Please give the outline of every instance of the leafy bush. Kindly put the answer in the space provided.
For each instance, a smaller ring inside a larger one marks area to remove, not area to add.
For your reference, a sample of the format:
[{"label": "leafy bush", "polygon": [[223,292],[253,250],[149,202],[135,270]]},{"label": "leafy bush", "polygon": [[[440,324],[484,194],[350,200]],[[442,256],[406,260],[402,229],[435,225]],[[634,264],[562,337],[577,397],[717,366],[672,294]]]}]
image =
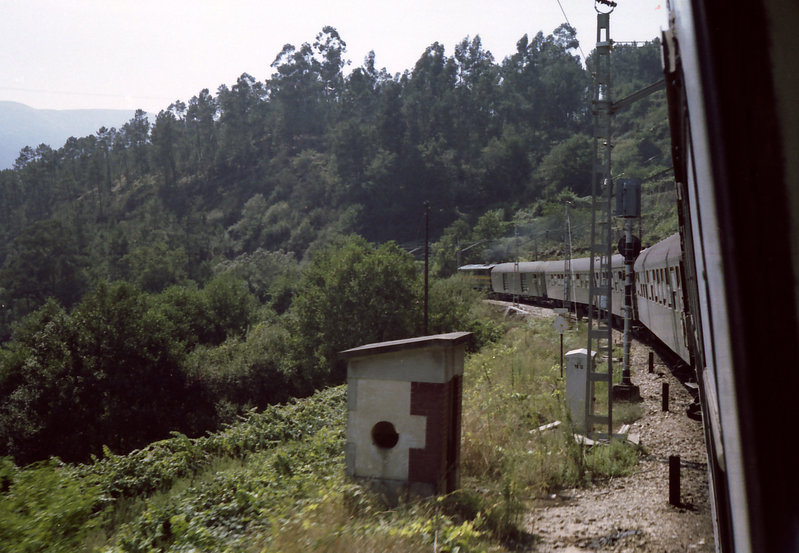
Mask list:
[{"label": "leafy bush", "polygon": [[[9,551],[34,551],[46,544],[54,551],[95,550],[114,552],[212,550],[279,551],[336,550],[429,551],[434,544],[441,551],[508,550],[529,539],[521,523],[529,499],[564,486],[586,485],[594,478],[623,474],[637,461],[637,450],[618,443],[589,449],[574,442],[567,423],[558,431],[543,433],[533,431],[542,423],[557,418],[565,421],[553,330],[547,320],[514,326],[502,342],[488,346],[467,360],[464,389],[461,488],[448,496],[426,500],[408,500],[390,508],[366,487],[344,478],[346,390],[342,385],[281,406],[269,406],[259,413],[252,411],[219,432],[195,439],[178,434],[122,456],[105,449],[103,458],[86,465],[71,466],[52,461],[21,469],[8,460],[0,461],[0,515],[13,514],[0,518],[0,546]],[[584,341],[584,331],[569,331],[566,343]],[[22,505],[25,496],[33,498],[30,508]]]},{"label": "leafy bush", "polygon": [[292,331],[297,336],[298,364],[312,375],[307,380],[317,386],[326,381],[339,382],[343,379],[344,364],[336,357],[340,351],[368,343],[412,337],[421,321],[419,277],[412,257],[392,242],[374,247],[359,237],[353,236],[342,240],[318,252],[304,271],[291,310]]},{"label": "leafy bush", "polygon": [[501,338],[503,331],[502,325],[496,322],[482,302],[483,296],[480,292],[472,289],[471,282],[462,275],[456,275],[447,279],[435,280],[432,284],[429,295],[429,308],[430,312],[429,329],[430,334],[464,331],[473,332],[474,338],[469,345],[469,351],[477,351],[489,343]]},{"label": "leafy bush", "polygon": [[201,346],[195,348],[187,357],[185,364],[188,380],[199,387],[207,404],[216,406],[211,427],[218,427],[218,422],[231,422],[235,416],[254,408],[264,408],[269,405],[287,401],[291,397],[297,396],[306,387],[296,381],[295,366],[291,364],[291,338],[286,329],[279,325],[262,324],[253,327],[244,339],[232,338],[215,347]]},{"label": "leafy bush", "polygon": [[42,462],[23,469],[17,468],[9,458],[2,458],[0,462],[0,550],[11,553],[32,553],[44,551],[69,553],[80,549],[81,542],[105,522],[105,511],[98,507],[101,503],[101,487],[92,479],[77,479],[70,468],[55,461]]},{"label": "leafy bush", "polygon": [[100,285],[69,314],[51,304],[24,324],[4,359],[2,387],[5,391],[0,408],[2,424],[2,452],[24,463],[56,455],[66,460],[85,460],[90,453],[98,453],[103,443],[117,450],[129,450],[165,436],[170,429],[182,425],[186,386],[181,366],[182,351],[172,339],[167,321],[151,309],[148,296],[129,284]]}]

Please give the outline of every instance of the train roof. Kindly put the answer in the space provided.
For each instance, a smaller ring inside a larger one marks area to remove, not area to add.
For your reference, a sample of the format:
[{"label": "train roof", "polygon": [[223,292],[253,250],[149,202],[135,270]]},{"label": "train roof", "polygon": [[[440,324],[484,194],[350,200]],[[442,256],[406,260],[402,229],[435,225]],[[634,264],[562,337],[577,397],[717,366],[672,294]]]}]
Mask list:
[{"label": "train roof", "polygon": [[517,262],[519,263],[511,262],[503,263],[495,265],[492,272],[502,273],[513,272],[531,273],[532,272],[544,272],[544,267],[547,262],[537,261],[532,262]]},{"label": "train roof", "polygon": [[[571,260],[571,272],[588,272],[590,269],[590,257],[584,257],[580,258],[575,258]],[[565,262],[561,260],[546,262],[545,272],[550,273],[563,273],[566,271]],[[624,258],[619,254],[614,254],[611,259],[612,268],[619,268],[624,266]],[[599,262],[598,259],[595,263],[595,270],[599,272]]]},{"label": "train roof", "polygon": [[635,270],[638,271],[643,269],[648,266],[658,265],[675,264],[682,256],[680,237],[678,233],[676,233],[642,251],[635,263]]},{"label": "train roof", "polygon": [[467,264],[469,265],[464,265],[458,268],[459,271],[482,270],[489,270],[493,268],[496,264]]},{"label": "train roof", "polygon": [[[550,261],[520,262],[509,262],[493,265],[493,272],[499,273],[508,272],[516,272],[531,273],[535,272],[556,273],[564,273],[566,269],[564,260],[554,260]],[[581,258],[576,258],[571,260],[571,270],[574,272],[588,272],[590,269],[590,257],[585,257]],[[625,265],[623,256],[619,254],[612,255],[612,268],[621,268]],[[599,264],[597,260],[595,270],[599,271]],[[465,266],[468,267],[478,267],[476,266]]]}]

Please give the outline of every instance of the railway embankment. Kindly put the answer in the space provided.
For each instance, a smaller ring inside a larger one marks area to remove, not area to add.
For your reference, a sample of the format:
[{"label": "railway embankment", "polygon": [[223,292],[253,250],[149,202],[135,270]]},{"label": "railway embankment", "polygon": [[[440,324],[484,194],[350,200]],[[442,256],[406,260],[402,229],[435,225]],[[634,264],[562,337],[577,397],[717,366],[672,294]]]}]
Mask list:
[{"label": "railway embankment", "polygon": [[[684,370],[675,370],[648,345],[635,339],[631,347],[632,381],[641,391],[640,418],[630,423],[629,436],[635,436],[644,453],[630,475],[595,480],[590,486],[562,490],[534,502],[526,517],[526,530],[534,537],[537,551],[572,553],[585,552],[711,552],[715,550],[708,484],[707,462],[701,422],[688,417],[688,408],[694,401],[690,388],[684,385]],[[495,302],[497,306],[507,309],[508,317],[554,317],[554,312],[544,308]],[[677,506],[669,504],[669,456],[680,456],[680,500]],[[668,384],[669,395],[668,410],[663,411],[663,383]],[[649,352],[654,352],[653,372],[649,372]],[[614,331],[614,342],[621,342],[622,334]]]}]

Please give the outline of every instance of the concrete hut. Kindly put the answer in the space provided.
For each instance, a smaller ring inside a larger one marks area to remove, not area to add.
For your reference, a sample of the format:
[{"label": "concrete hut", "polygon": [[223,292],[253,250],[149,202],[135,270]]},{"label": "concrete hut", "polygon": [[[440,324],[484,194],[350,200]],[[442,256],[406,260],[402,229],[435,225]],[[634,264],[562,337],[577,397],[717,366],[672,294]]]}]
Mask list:
[{"label": "concrete hut", "polygon": [[348,410],[346,457],[347,474],[355,478],[370,480],[395,493],[404,490],[423,495],[448,493],[458,487],[460,450],[462,384],[465,346],[472,333],[460,332],[371,344],[344,351],[339,355],[347,360]]}]

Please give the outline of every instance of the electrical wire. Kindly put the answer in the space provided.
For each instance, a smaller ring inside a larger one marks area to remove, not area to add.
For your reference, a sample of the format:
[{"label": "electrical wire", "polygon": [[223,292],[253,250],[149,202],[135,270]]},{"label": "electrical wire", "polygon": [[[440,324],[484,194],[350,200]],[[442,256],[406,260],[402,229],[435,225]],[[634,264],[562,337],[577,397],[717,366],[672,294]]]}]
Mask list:
[{"label": "electrical wire", "polygon": [[[575,28],[570,22],[562,5],[561,0],[556,0],[558,4],[566,22],[570,27]],[[587,59],[578,40],[578,48],[580,52],[583,62],[583,64],[587,66]]]}]

